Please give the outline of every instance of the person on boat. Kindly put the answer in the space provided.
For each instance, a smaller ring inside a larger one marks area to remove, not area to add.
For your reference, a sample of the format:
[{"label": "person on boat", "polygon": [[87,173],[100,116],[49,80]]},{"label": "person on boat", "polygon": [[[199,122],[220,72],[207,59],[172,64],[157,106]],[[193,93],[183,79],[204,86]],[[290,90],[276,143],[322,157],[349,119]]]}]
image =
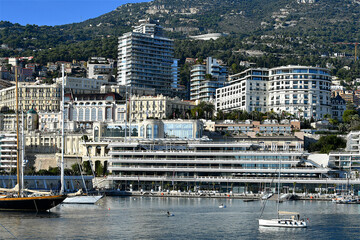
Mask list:
[{"label": "person on boat", "polygon": [[169,211],[167,211],[168,218],[170,215],[171,217],[171,215]]}]

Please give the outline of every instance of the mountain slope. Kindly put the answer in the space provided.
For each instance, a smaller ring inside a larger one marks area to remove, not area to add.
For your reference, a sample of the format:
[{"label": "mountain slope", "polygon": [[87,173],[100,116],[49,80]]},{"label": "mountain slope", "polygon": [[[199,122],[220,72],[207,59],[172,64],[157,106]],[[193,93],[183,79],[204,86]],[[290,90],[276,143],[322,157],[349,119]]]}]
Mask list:
[{"label": "mountain slope", "polygon": [[[44,56],[52,51],[63,54],[66,59],[73,57],[82,59],[101,52],[106,47],[107,56],[116,57],[116,38],[125,32],[131,31],[132,26],[136,25],[139,19],[147,18],[158,19],[171,38],[183,39],[190,35],[218,32],[226,33],[233,37],[237,37],[251,45],[262,45],[266,49],[276,49],[281,48],[290,51],[297,49],[315,48],[321,51],[329,51],[323,46],[330,45],[334,42],[352,42],[360,39],[359,27],[360,5],[359,0],[191,0],[155,0],[151,2],[123,5],[111,12],[83,22],[52,27],[31,25],[23,26],[6,22],[0,22],[0,45],[5,44],[0,51],[0,56],[22,55],[27,54]],[[89,46],[94,47],[84,53],[75,50],[85,48]],[[69,53],[63,53],[64,49]],[[284,40],[287,46],[284,47]]]}]

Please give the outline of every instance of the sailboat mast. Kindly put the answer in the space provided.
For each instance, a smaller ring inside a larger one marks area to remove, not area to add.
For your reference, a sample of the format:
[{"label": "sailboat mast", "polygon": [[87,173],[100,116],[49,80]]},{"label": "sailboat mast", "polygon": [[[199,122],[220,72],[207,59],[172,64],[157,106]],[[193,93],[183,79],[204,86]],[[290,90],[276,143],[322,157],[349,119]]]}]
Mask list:
[{"label": "sailboat mast", "polygon": [[279,163],[279,167],[278,182],[278,191],[277,189],[278,193],[277,206],[277,216],[279,219],[279,211],[280,195],[280,183],[281,167],[281,156],[279,156],[280,158]]},{"label": "sailboat mast", "polygon": [[18,102],[18,77],[17,66],[15,63],[15,85],[16,107],[16,126],[17,144],[17,183],[19,187],[18,191],[18,195],[19,197],[21,192],[20,169],[20,155],[19,132],[19,121]]},{"label": "sailboat mast", "polygon": [[64,147],[65,149],[64,140],[64,120],[65,122],[64,115],[64,74],[64,64],[62,64],[62,105],[61,109],[62,119],[62,141],[61,139],[62,145],[61,143],[62,148],[60,149],[62,149],[61,154],[62,152],[61,159],[61,187],[60,194],[64,194],[64,157]]},{"label": "sailboat mast", "polygon": [[21,168],[21,186],[24,187],[24,169],[25,153],[25,140],[24,125],[25,127],[24,120],[24,113],[22,110],[22,139],[21,143],[22,143],[21,151],[22,149],[21,154],[21,166],[20,164]]}]

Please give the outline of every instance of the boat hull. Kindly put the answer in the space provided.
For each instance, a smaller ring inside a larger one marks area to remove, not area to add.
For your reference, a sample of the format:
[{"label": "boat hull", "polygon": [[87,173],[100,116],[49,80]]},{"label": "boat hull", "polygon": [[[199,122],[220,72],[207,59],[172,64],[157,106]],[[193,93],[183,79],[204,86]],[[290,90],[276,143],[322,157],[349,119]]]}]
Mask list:
[{"label": "boat hull", "polygon": [[259,226],[266,227],[274,227],[293,228],[305,228],[307,227],[307,223],[306,222],[301,220],[285,219],[271,219],[269,220],[259,219]]},{"label": "boat hull", "polygon": [[53,196],[49,196],[31,197],[23,197],[17,198],[19,197],[11,198],[0,198],[0,211],[20,211],[39,212],[43,212],[48,210],[56,206],[62,202],[63,202],[66,197],[66,195],[57,195]]},{"label": "boat hull", "polygon": [[78,196],[70,197],[66,198],[63,202],[65,204],[94,204],[104,196],[101,195],[99,196]]}]

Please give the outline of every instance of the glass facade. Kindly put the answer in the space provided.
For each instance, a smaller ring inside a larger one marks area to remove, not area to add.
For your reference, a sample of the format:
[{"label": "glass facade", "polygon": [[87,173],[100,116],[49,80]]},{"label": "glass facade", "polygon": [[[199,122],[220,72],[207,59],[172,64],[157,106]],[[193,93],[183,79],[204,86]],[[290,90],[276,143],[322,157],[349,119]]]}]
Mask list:
[{"label": "glass facade", "polygon": [[193,131],[193,124],[189,123],[165,123],[164,126],[164,130],[165,138],[194,138]]},{"label": "glass facade", "polygon": [[[125,137],[125,125],[119,125],[115,126],[107,126],[103,131],[102,137]],[[131,128],[131,136],[136,137],[138,137],[138,126],[136,125],[132,125]],[[127,137],[129,134],[129,126],[127,126]]]}]

